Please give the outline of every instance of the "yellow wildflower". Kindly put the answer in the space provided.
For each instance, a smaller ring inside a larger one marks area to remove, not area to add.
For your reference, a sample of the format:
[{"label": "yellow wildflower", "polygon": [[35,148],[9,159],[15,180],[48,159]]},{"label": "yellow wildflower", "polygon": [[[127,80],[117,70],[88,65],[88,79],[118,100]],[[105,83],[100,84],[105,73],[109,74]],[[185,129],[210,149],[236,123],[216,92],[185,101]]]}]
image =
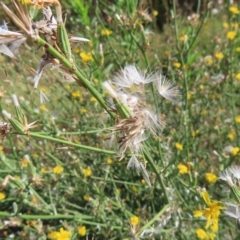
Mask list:
[{"label": "yellow wildflower", "polygon": [[240,80],[240,73],[239,73],[235,75],[236,79],[239,80]]},{"label": "yellow wildflower", "polygon": [[237,7],[233,6],[232,5],[229,9],[230,12],[234,14],[239,14],[239,11]]},{"label": "yellow wildflower", "polygon": [[237,47],[236,50],[238,52],[240,52],[240,47]]},{"label": "yellow wildflower", "polygon": [[181,67],[181,63],[177,62],[173,62],[173,66],[176,68],[180,68]]},{"label": "yellow wildflower", "polygon": [[80,98],[80,91],[76,90],[78,91],[73,91],[71,94],[73,98]]},{"label": "yellow wildflower", "polygon": [[237,33],[234,31],[229,31],[227,34],[227,38],[231,40],[232,40],[236,37]]},{"label": "yellow wildflower", "polygon": [[33,158],[38,158],[40,156],[36,153],[37,152],[33,153],[32,157],[33,155]]},{"label": "yellow wildflower", "polygon": [[47,111],[47,109],[45,105],[41,105],[40,108],[40,110],[45,111]]},{"label": "yellow wildflower", "polygon": [[201,113],[201,115],[206,116],[207,114],[207,110],[202,110]]},{"label": "yellow wildflower", "polygon": [[153,10],[153,16],[156,16],[154,17],[158,16],[158,11],[157,10]]},{"label": "yellow wildflower", "polygon": [[81,58],[83,63],[93,62],[94,60],[91,53],[89,52],[81,52],[80,55]]},{"label": "yellow wildflower", "polygon": [[211,65],[213,63],[213,59],[211,55],[209,55],[205,57],[204,60],[205,64],[207,65]]},{"label": "yellow wildflower", "polygon": [[226,22],[224,22],[223,25],[224,28],[229,28],[229,24]]},{"label": "yellow wildflower", "polygon": [[233,23],[231,24],[232,28],[233,28],[237,29],[238,27],[238,23]]},{"label": "yellow wildflower", "polygon": [[102,29],[101,31],[101,35],[104,36],[108,36],[112,34],[112,31],[108,29]]},{"label": "yellow wildflower", "polygon": [[230,131],[227,136],[228,139],[233,140],[235,137],[235,133],[236,135],[235,131]]},{"label": "yellow wildflower", "polygon": [[191,93],[187,93],[187,98],[188,100],[192,98],[192,94]]},{"label": "yellow wildflower", "polygon": [[194,129],[191,133],[192,137],[196,137],[199,133],[199,130],[194,131]]},{"label": "yellow wildflower", "polygon": [[184,34],[182,34],[179,39],[179,40],[183,42],[187,42],[188,38],[188,35]]},{"label": "yellow wildflower", "polygon": [[219,60],[223,59],[224,56],[222,52],[217,52],[216,54],[215,52],[215,57]]},{"label": "yellow wildflower", "polygon": [[81,236],[85,236],[86,234],[86,227],[85,226],[82,226],[78,227],[78,234]]},{"label": "yellow wildflower", "polygon": [[112,162],[112,160],[109,156],[106,161],[108,163],[106,164],[111,164]]},{"label": "yellow wildflower", "polygon": [[42,172],[40,173],[46,173],[47,171],[45,167],[42,167],[40,171]]},{"label": "yellow wildflower", "polygon": [[135,186],[133,186],[131,187],[133,192],[137,192],[137,187]]},{"label": "yellow wildflower", "polygon": [[57,166],[53,168],[53,173],[57,174],[61,174],[64,170],[65,169],[61,166]]},{"label": "yellow wildflower", "polygon": [[84,176],[87,177],[91,176],[92,172],[90,168],[88,167],[89,168],[84,168],[83,171]]},{"label": "yellow wildflower", "polygon": [[67,231],[62,228],[60,228],[59,232],[55,231],[52,232],[48,234],[48,238],[52,239],[53,240],[70,240],[71,238],[72,233],[69,231]]},{"label": "yellow wildflower", "polygon": [[91,97],[90,101],[93,102],[97,102],[97,99],[95,97]]},{"label": "yellow wildflower", "polygon": [[186,174],[190,171],[188,171],[188,167],[186,165],[179,163],[177,166],[178,170],[179,168],[179,173],[182,174]]},{"label": "yellow wildflower", "polygon": [[215,174],[211,173],[206,173],[205,176],[206,181],[211,184],[211,183],[215,183],[216,182],[218,178]]},{"label": "yellow wildflower", "polygon": [[81,108],[80,111],[81,114],[83,114],[87,113],[87,109],[83,108]]},{"label": "yellow wildflower", "polygon": [[240,116],[236,116],[235,119],[235,123],[240,123]]},{"label": "yellow wildflower", "polygon": [[29,163],[29,160],[26,158],[24,158],[20,160],[21,163],[23,167],[27,167]]},{"label": "yellow wildflower", "polygon": [[132,226],[134,226],[138,225],[139,222],[139,218],[136,216],[134,216],[130,218],[130,222]]},{"label": "yellow wildflower", "polygon": [[239,153],[240,149],[239,147],[234,147],[230,150],[230,154],[233,156],[235,156]]},{"label": "yellow wildflower", "polygon": [[65,85],[65,89],[69,90],[70,89],[70,85],[66,84],[68,85]]},{"label": "yellow wildflower", "polygon": [[89,201],[90,200],[90,196],[88,195],[84,195],[83,198],[85,201]]},{"label": "yellow wildflower", "polygon": [[27,5],[32,3],[32,1],[30,0],[21,0],[22,4],[26,4]]},{"label": "yellow wildflower", "polygon": [[199,228],[199,229],[196,230],[196,234],[198,238],[198,239],[203,240],[213,240],[216,236],[215,234],[210,232],[210,233],[205,232],[204,230]]},{"label": "yellow wildflower", "polygon": [[208,191],[203,191],[202,194],[202,196],[207,206],[208,207],[203,210],[198,210],[194,211],[194,217],[199,217],[203,216],[207,219],[206,228],[207,230],[210,226],[212,230],[212,231],[217,232],[218,230],[218,219],[220,215],[222,209],[224,209],[224,207],[220,205],[218,201],[215,201],[211,202],[209,195],[207,192]]},{"label": "yellow wildflower", "polygon": [[0,201],[6,198],[6,194],[4,192],[0,192]]},{"label": "yellow wildflower", "polygon": [[175,148],[181,151],[182,149],[183,151],[183,145],[179,143],[175,143]]},{"label": "yellow wildflower", "polygon": [[116,194],[119,195],[120,195],[121,191],[121,189],[119,188],[116,189]]}]

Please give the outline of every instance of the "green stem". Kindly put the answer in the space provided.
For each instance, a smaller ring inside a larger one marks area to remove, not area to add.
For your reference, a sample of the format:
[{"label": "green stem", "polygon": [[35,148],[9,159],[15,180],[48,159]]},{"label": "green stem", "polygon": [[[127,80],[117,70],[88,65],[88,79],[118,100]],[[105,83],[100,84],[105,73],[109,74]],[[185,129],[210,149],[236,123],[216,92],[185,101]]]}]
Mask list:
[{"label": "green stem", "polygon": [[164,196],[167,203],[170,203],[170,201],[167,194],[165,186],[161,177],[153,160],[150,155],[147,151],[145,147],[143,150],[143,153],[145,157],[149,163],[155,173],[160,184],[161,188],[163,191]]},{"label": "green stem", "polygon": [[37,40],[37,43],[45,47],[48,52],[50,53],[62,63],[69,71],[77,76],[76,82],[81,86],[84,85],[98,101],[101,105],[109,114],[112,118],[114,118],[114,114],[109,108],[99,92],[98,92],[93,84],[87,80],[81,72],[77,69],[75,65],[68,60],[60,53],[53,47],[48,43],[46,41],[39,37]]},{"label": "green stem", "polygon": [[29,136],[34,137],[51,141],[61,143],[66,145],[75,147],[88,150],[105,154],[113,155],[116,154],[115,152],[107,150],[96,148],[84,145],[82,145],[74,143],[60,139],[49,136],[43,135],[38,134],[38,133],[31,132],[30,131]]}]

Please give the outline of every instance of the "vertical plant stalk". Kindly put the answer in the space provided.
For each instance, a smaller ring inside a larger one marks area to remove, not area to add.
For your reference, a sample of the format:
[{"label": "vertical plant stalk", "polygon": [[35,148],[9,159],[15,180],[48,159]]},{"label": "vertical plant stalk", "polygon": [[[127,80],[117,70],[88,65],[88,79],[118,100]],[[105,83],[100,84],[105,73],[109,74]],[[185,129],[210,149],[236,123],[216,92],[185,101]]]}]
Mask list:
[{"label": "vertical plant stalk", "polygon": [[[187,99],[188,91],[188,86],[187,71],[183,71],[184,79],[184,90],[185,95],[184,102],[185,100],[184,109],[184,113],[182,110],[181,123],[183,120],[185,136],[185,142],[188,143],[188,124],[184,123],[187,121],[188,115],[186,117],[186,113],[188,113],[188,98]],[[175,36],[177,48],[178,49],[182,68],[185,64],[185,60],[183,55],[183,51],[181,49],[179,39],[178,26],[176,16],[177,16],[176,11],[176,0],[173,0],[173,10],[174,24]],[[189,163],[189,145],[186,145],[186,152],[187,160]]]}]

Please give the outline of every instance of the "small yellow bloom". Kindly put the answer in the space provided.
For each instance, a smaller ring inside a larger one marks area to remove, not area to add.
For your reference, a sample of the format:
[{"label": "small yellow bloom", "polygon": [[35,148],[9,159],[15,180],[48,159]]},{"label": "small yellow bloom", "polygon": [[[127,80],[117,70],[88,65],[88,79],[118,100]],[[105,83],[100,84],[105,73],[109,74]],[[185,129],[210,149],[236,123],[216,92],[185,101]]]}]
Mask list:
[{"label": "small yellow bloom", "polygon": [[120,195],[121,191],[121,189],[119,188],[116,189],[116,194],[119,195]]},{"label": "small yellow bloom", "polygon": [[87,113],[87,110],[85,108],[81,108],[80,111],[81,114],[83,114]]},{"label": "small yellow bloom", "polygon": [[70,85],[66,84],[68,85],[65,85],[65,89],[69,90],[70,89]]},{"label": "small yellow bloom", "polygon": [[85,226],[81,226],[79,227],[78,228],[78,234],[81,236],[85,236],[87,231],[86,232],[86,227]]},{"label": "small yellow bloom", "polygon": [[67,231],[62,228],[60,228],[59,232],[55,231],[51,232],[48,234],[48,238],[52,239],[53,240],[70,240],[71,238],[72,233],[69,231]]},{"label": "small yellow bloom", "polygon": [[57,166],[53,168],[53,173],[57,174],[61,174],[64,170],[65,169],[61,166]]},{"label": "small yellow bloom", "polygon": [[238,52],[240,52],[240,47],[237,47],[236,50]]},{"label": "small yellow bloom", "polygon": [[224,56],[222,52],[217,52],[219,53],[215,53],[215,57],[219,60],[223,59]]},{"label": "small yellow bloom", "polygon": [[235,119],[235,123],[240,123],[240,116],[236,116]]},{"label": "small yellow bloom", "polygon": [[193,138],[197,136],[199,134],[199,130],[194,131],[194,129],[191,133],[191,134]]},{"label": "small yellow bloom", "polygon": [[6,198],[6,194],[4,192],[0,192],[0,201]]},{"label": "small yellow bloom", "polygon": [[191,93],[187,93],[187,98],[189,101],[192,97],[192,94]]},{"label": "small yellow bloom", "polygon": [[41,173],[46,173],[47,171],[45,167],[42,167],[41,169]]},{"label": "small yellow bloom", "polygon": [[142,183],[143,185],[147,183],[146,182],[143,178],[141,181],[141,185]]},{"label": "small yellow bloom", "polygon": [[29,163],[29,160],[25,158],[24,158],[20,160],[21,164],[23,167],[27,167]]},{"label": "small yellow bloom", "polygon": [[158,11],[157,10],[153,10],[153,14],[155,17],[158,16]]},{"label": "small yellow bloom", "polygon": [[83,171],[84,176],[87,177],[91,176],[92,172],[90,168],[88,167],[89,168],[84,168]]},{"label": "small yellow bloom", "polygon": [[88,195],[84,195],[83,198],[85,201],[89,201],[90,200],[90,196]]},{"label": "small yellow bloom", "polygon": [[239,11],[237,7],[233,6],[232,5],[229,9],[230,12],[234,14],[239,14]]},{"label": "small yellow bloom", "polygon": [[58,237],[58,232],[56,231],[52,231],[54,232],[50,232],[47,237],[53,240],[56,240]]},{"label": "small yellow bloom", "polygon": [[208,110],[202,110],[201,113],[201,115],[206,116],[208,112],[206,111]]},{"label": "small yellow bloom", "polygon": [[135,186],[133,186],[131,187],[133,192],[137,192],[137,187]]},{"label": "small yellow bloom", "polygon": [[112,34],[112,31],[108,29],[104,29],[101,31],[101,35],[104,36],[108,36]]},{"label": "small yellow bloom", "polygon": [[207,65],[211,65],[213,62],[213,57],[210,55],[209,55],[205,57],[204,60],[205,64]]},{"label": "small yellow bloom", "polygon": [[80,98],[80,91],[73,91],[71,94],[73,98]]},{"label": "small yellow bloom", "polygon": [[238,27],[238,23],[233,23],[231,24],[232,28],[233,28],[237,29]]},{"label": "small yellow bloom", "polygon": [[89,52],[81,52],[80,55],[81,58],[83,63],[93,62],[94,60],[91,53]]},{"label": "small yellow bloom", "polygon": [[239,153],[240,149],[239,147],[234,147],[230,150],[230,154],[233,156],[235,156]]},{"label": "small yellow bloom", "polygon": [[204,210],[197,210],[193,212],[194,216],[195,217],[199,217],[203,216],[207,219],[206,228],[207,230],[210,226],[212,230],[213,231],[215,232],[218,231],[218,219],[221,213],[221,210],[226,208],[218,204],[220,203],[217,201],[211,201],[207,191],[203,191],[202,194],[202,196],[207,206]]},{"label": "small yellow bloom", "polygon": [[187,42],[188,38],[188,35],[184,34],[182,34],[179,39],[179,40],[183,42]]},{"label": "small yellow bloom", "polygon": [[76,53],[79,53],[80,51],[80,49],[79,48],[75,48],[72,50]]},{"label": "small yellow bloom", "polygon": [[90,101],[93,102],[97,102],[97,99],[95,97],[91,97]]},{"label": "small yellow bloom", "polygon": [[109,156],[106,161],[108,163],[106,164],[111,164],[112,162],[112,160]]},{"label": "small yellow bloom", "polygon": [[202,229],[197,229],[196,232],[198,239],[199,239],[203,240],[208,239],[207,233]]},{"label": "small yellow bloom", "polygon": [[188,171],[188,167],[186,165],[179,163],[177,166],[178,170],[179,168],[179,173],[182,174],[186,174],[190,171]]},{"label": "small yellow bloom", "polygon": [[134,216],[130,218],[130,222],[132,226],[134,226],[138,225],[139,222],[139,218],[136,216]]},{"label": "small yellow bloom", "polygon": [[32,1],[30,0],[21,0],[22,4],[26,4],[27,5],[32,3]]},{"label": "small yellow bloom", "polygon": [[37,152],[33,153],[32,157],[33,155],[33,158],[38,158],[40,156],[36,153]]},{"label": "small yellow bloom", "polygon": [[206,232],[202,229],[198,229],[196,230],[196,234],[198,238],[198,239],[203,240],[213,240],[216,236],[214,233],[210,232],[206,233],[208,232]]},{"label": "small yellow bloom", "polygon": [[218,179],[218,178],[215,174],[211,173],[206,173],[205,176],[206,181],[211,184],[211,183],[215,183]]},{"label": "small yellow bloom", "polygon": [[236,37],[237,33],[234,31],[229,31],[227,34],[227,38],[231,40],[232,40]]},{"label": "small yellow bloom", "polygon": [[45,105],[41,105],[40,108],[40,110],[45,111],[47,111],[47,109]]},{"label": "small yellow bloom", "polygon": [[223,25],[224,28],[229,28],[229,24],[226,22],[224,22]]},{"label": "small yellow bloom", "polygon": [[181,151],[182,149],[183,151],[183,145],[179,143],[175,143],[175,148]]},{"label": "small yellow bloom", "polygon": [[176,68],[180,68],[181,67],[181,63],[177,62],[173,62],[173,66]]},{"label": "small yellow bloom", "polygon": [[239,73],[235,75],[236,79],[239,80],[240,80],[240,73]]},{"label": "small yellow bloom", "polygon": [[235,138],[236,132],[234,131],[230,131],[227,136],[228,139],[233,140]]}]

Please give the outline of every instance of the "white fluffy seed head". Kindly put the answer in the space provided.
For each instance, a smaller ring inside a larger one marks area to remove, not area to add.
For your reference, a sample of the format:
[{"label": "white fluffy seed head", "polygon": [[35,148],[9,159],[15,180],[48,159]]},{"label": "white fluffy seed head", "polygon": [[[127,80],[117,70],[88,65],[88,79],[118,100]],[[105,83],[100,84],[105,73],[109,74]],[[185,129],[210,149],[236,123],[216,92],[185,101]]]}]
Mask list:
[{"label": "white fluffy seed head", "polygon": [[156,87],[160,95],[166,99],[174,103],[178,103],[179,101],[180,93],[178,89],[173,83],[172,81],[168,79],[160,73],[157,73],[153,75],[152,78],[156,85]]}]

